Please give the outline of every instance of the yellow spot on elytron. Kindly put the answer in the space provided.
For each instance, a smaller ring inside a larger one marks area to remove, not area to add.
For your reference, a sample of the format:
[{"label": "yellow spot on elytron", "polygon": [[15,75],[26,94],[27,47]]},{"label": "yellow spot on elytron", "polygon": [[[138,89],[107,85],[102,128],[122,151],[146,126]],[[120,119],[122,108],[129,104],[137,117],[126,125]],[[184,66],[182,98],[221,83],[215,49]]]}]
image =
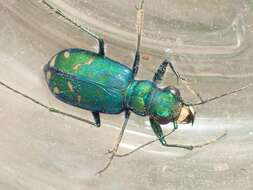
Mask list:
[{"label": "yellow spot on elytron", "polygon": [[86,64],[90,64],[94,61],[95,57],[90,57],[86,63]]},{"label": "yellow spot on elytron", "polygon": [[79,68],[83,65],[80,63],[76,65],[73,67],[73,71],[74,69],[75,71],[81,69]]},{"label": "yellow spot on elytron", "polygon": [[81,100],[81,96],[79,95],[78,94],[77,99],[77,100],[80,105]]},{"label": "yellow spot on elytron", "polygon": [[70,55],[69,51],[65,51],[64,54],[64,56],[66,59],[70,57]]},{"label": "yellow spot on elytron", "polygon": [[73,92],[74,90],[73,89],[73,85],[71,84],[72,83],[68,81],[67,84],[70,91]]},{"label": "yellow spot on elytron", "polygon": [[56,59],[57,56],[54,56],[52,60],[51,60],[49,64],[51,66],[49,67],[54,67]]},{"label": "yellow spot on elytron", "polygon": [[53,90],[54,95],[55,94],[59,94],[60,92],[58,87],[54,87]]},{"label": "yellow spot on elytron", "polygon": [[51,77],[51,73],[52,72],[48,71],[47,70],[46,77],[48,83]]},{"label": "yellow spot on elytron", "polygon": [[93,60],[94,62],[95,56],[94,58],[93,56],[89,58],[86,62],[77,64],[73,66],[73,70],[75,71],[80,70],[80,67],[85,64],[89,64],[87,65],[92,64]]}]

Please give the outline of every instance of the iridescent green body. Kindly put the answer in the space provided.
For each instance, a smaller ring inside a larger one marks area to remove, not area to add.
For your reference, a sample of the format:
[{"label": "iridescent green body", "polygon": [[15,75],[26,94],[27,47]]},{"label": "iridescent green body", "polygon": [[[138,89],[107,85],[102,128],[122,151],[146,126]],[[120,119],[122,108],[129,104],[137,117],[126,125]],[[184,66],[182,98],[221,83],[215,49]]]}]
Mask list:
[{"label": "iridescent green body", "polygon": [[[167,143],[162,129],[160,125],[172,122],[174,126],[174,130],[178,127],[178,123],[189,123],[194,121],[195,113],[193,109],[189,105],[185,104],[180,95],[180,91],[176,88],[172,86],[168,86],[164,89],[157,86],[165,74],[167,66],[169,66],[178,79],[183,79],[175,69],[169,58],[165,59],[154,74],[152,81],[146,80],[136,80],[139,68],[141,58],[140,49],[144,18],[144,10],[143,8],[144,0],[140,0],[136,17],[137,39],[135,55],[131,69],[123,64],[120,63],[105,56],[105,48],[104,39],[100,37],[88,29],[83,27],[68,17],[61,11],[44,1],[43,1],[49,8],[54,10],[57,14],[65,19],[81,30],[89,35],[98,42],[98,53],[92,52],[82,49],[67,49],[58,53],[45,65],[44,70],[49,87],[53,94],[59,99],[69,104],[91,111],[94,120],[79,119],[97,127],[101,127],[100,113],[117,114],[125,111],[125,119],[120,131],[119,137],[112,150],[110,151],[111,155],[108,162],[104,168],[97,173],[99,174],[105,171],[110,165],[117,152],[132,111],[141,116],[148,116],[151,128],[163,146],[184,148],[192,150],[192,146],[173,144]],[[47,108],[51,111],[76,118],[76,116],[54,109],[43,106]]]},{"label": "iridescent green body", "polygon": [[170,90],[158,88],[154,82],[145,80],[138,81],[134,79],[132,70],[126,66],[118,62],[99,54],[81,49],[67,49],[55,55],[44,68],[45,73],[50,89],[57,98],[69,104],[95,112],[114,114],[118,114],[127,109],[132,111],[139,115],[144,116],[148,115],[159,120],[166,120],[165,123],[169,120],[177,117],[181,108],[181,104],[177,96],[170,92]]}]

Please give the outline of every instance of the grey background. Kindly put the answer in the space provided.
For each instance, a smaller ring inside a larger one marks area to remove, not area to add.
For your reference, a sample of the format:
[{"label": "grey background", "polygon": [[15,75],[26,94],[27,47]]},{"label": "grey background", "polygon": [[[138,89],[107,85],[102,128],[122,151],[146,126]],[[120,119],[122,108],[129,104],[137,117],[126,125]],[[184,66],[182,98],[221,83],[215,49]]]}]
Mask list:
[{"label": "grey background", "polygon": [[[62,189],[192,189],[252,189],[253,165],[252,92],[252,88],[208,104],[196,107],[197,113],[196,124],[192,127],[188,125],[181,125],[176,133],[168,138],[168,142],[194,144],[217,137],[227,130],[228,136],[216,143],[191,152],[183,150],[166,148],[156,143],[128,157],[115,159],[108,171],[100,177],[93,175],[106,164],[107,158],[104,154],[112,145],[116,139],[123,121],[123,115],[102,115],[102,125],[100,129],[92,127],[85,123],[55,114],[50,113],[46,110],[1,86],[0,95],[0,189]],[[158,1],[145,0],[145,17],[144,36],[141,49],[142,53],[141,67],[138,75],[138,79],[151,79],[155,70],[166,56],[170,56],[178,71],[191,82],[192,86],[206,98],[240,87],[252,81],[252,15],[253,1],[226,0],[188,1],[184,0],[174,1],[156,0]],[[55,99],[48,90],[43,74],[42,68],[54,54],[63,49],[71,47],[77,47],[96,51],[96,42],[88,36],[57,15],[40,1],[24,0],[0,0],[0,68],[0,80],[48,105],[82,117],[91,119],[91,113],[67,105]],[[95,0],[91,1],[71,0],[47,0],[77,22],[104,37],[107,47],[106,55],[131,67],[135,46],[135,5],[139,2],[132,0]],[[146,118],[137,117],[133,113],[119,151],[125,152],[154,138]],[[182,84],[177,84],[175,77],[168,70],[165,81],[160,86],[175,85],[181,90],[183,97],[189,101],[198,101],[195,97],[187,91]],[[165,131],[171,130],[171,125],[163,127]],[[170,49],[170,55],[166,53],[165,49]]]}]

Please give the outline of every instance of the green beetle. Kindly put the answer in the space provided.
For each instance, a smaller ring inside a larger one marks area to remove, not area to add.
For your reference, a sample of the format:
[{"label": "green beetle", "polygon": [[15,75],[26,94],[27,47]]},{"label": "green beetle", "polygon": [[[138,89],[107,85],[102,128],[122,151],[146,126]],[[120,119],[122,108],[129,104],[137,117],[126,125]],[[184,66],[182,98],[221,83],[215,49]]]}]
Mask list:
[{"label": "green beetle", "polygon": [[[125,121],[122,127],[118,140],[114,147],[110,152],[112,154],[106,166],[97,173],[101,173],[108,168],[116,154],[131,112],[141,116],[148,116],[152,128],[162,145],[169,147],[177,147],[192,150],[194,146],[190,145],[168,144],[165,139],[161,125],[172,122],[174,125],[174,130],[178,128],[178,124],[183,124],[194,123],[195,116],[195,112],[192,106],[203,104],[233,93],[240,91],[248,87],[249,85],[233,91],[205,100],[203,100],[194,90],[194,92],[200,99],[200,103],[190,104],[186,104],[181,97],[179,90],[171,85],[161,89],[158,84],[163,78],[168,65],[179,80],[185,81],[174,68],[169,59],[165,59],[161,64],[155,73],[152,80],[136,80],[135,77],[137,75],[140,61],[140,46],[144,14],[143,7],[144,0],[141,0],[137,12],[137,46],[132,69],[119,62],[111,59],[105,56],[104,44],[104,40],[90,31],[82,27],[49,4],[43,1],[48,7],[52,9],[59,15],[63,17],[83,31],[87,33],[98,41],[99,49],[97,53],[82,49],[67,49],[55,54],[44,68],[44,71],[48,85],[52,93],[59,99],[69,104],[91,111],[95,122],[88,122],[100,128],[100,113],[113,114],[118,114],[125,111]],[[70,115],[53,109],[54,112],[63,113],[68,116]],[[206,146],[209,142],[197,147]]]},{"label": "green beetle", "polygon": [[[171,63],[167,60],[164,61],[154,76],[153,81],[143,80],[135,80],[134,77],[136,72],[124,65],[107,57],[100,53],[96,53],[81,49],[66,49],[55,55],[44,68],[44,70],[49,87],[54,95],[61,100],[69,104],[91,111],[95,119],[95,125],[100,127],[100,120],[99,113],[118,114],[123,111],[127,112],[131,111],[141,116],[149,116],[151,125],[156,135],[160,138],[161,143],[166,146],[166,140],[162,138],[163,134],[160,124],[166,124],[172,121],[177,128],[177,123],[193,123],[195,114],[193,108],[184,104],[181,97],[178,89],[174,87],[159,88],[156,83],[161,79],[167,65]],[[139,56],[137,52],[137,57]]]}]

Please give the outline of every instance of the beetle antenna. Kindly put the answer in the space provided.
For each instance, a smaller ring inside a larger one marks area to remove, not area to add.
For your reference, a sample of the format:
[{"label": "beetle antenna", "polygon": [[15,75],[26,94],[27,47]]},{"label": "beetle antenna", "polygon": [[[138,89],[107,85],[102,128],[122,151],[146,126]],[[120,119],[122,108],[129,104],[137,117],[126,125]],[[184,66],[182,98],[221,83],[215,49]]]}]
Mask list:
[{"label": "beetle antenna", "polygon": [[209,102],[219,99],[225,96],[230,95],[243,90],[253,85],[253,83],[249,83],[249,84],[238,89],[230,91],[214,97],[201,101],[197,103],[189,103],[191,104],[184,103],[187,105],[192,106],[196,106],[208,103]]}]

